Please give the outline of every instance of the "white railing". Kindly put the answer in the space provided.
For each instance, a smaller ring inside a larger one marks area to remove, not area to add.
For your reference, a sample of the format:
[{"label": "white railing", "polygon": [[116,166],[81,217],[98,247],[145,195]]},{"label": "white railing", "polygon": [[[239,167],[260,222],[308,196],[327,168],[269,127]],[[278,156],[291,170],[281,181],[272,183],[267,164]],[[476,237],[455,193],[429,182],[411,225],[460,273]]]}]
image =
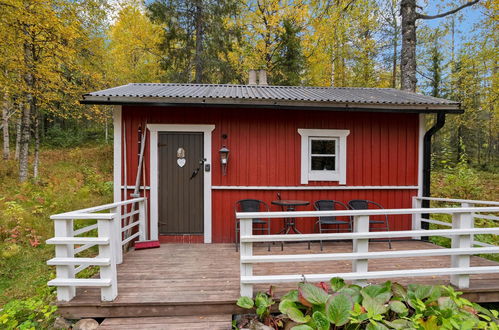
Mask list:
[{"label": "white railing", "polygon": [[[414,197],[413,198],[413,208],[423,208],[423,201],[445,203],[445,207],[474,207],[478,205],[483,206],[499,206],[499,202],[493,201],[470,200],[466,199],[454,199],[435,197]],[[438,225],[446,227],[452,227],[452,223],[429,218],[423,218],[421,213],[412,215],[412,228],[419,231],[422,227],[422,223],[426,222],[426,223]],[[484,219],[496,221],[499,221],[499,217],[491,214],[482,214],[472,213],[472,220],[471,225],[474,229],[476,219]],[[490,247],[494,245],[474,240],[474,236],[472,236],[472,242],[474,246]],[[421,237],[414,236],[413,239],[421,239]],[[428,214],[432,212],[424,212]],[[451,238],[446,236],[444,237]]]},{"label": "white railing", "polygon": [[[113,301],[117,296],[117,274],[116,265],[121,263],[123,259],[123,250],[129,242],[138,237],[141,241],[145,239],[146,207],[146,198],[142,197],[124,201],[50,216],[54,222],[55,234],[53,238],[49,239],[46,243],[55,245],[55,257],[47,262],[48,265],[56,266],[56,278],[48,282],[48,286],[57,286],[57,300],[62,301],[69,301],[76,295],[76,287],[101,287],[101,300],[106,301]],[[100,278],[76,278],[77,274],[91,266],[99,266]],[[77,255],[94,246],[98,246],[98,255],[94,257],[78,257]],[[73,228],[76,220],[96,220],[96,223],[77,229]],[[108,211],[108,213],[98,213],[96,212]]]},{"label": "white railing", "polygon": [[[253,284],[265,283],[298,282],[305,280],[313,282],[326,281],[333,277],[341,277],[347,280],[352,280],[361,285],[366,285],[366,280],[375,279],[409,276],[428,276],[449,275],[451,283],[459,288],[469,288],[469,274],[499,273],[499,266],[470,267],[470,255],[499,253],[499,246],[473,247],[472,238],[473,234],[499,234],[499,227],[489,228],[473,228],[472,221],[477,213],[486,213],[499,212],[499,206],[488,207],[433,208],[358,210],[289,212],[239,212],[235,215],[240,221],[240,292],[242,296],[253,296]],[[347,216],[353,218],[353,233],[347,233],[269,235],[253,235],[252,219],[271,218],[317,218],[326,216]],[[402,215],[406,214],[415,215],[425,213],[434,213],[451,214],[453,218],[451,229],[427,230],[416,229],[401,231],[383,231],[369,232],[369,217],[377,215]],[[351,253],[328,253],[281,255],[253,255],[253,243],[260,242],[303,242],[346,239],[353,241],[353,248]],[[335,260],[352,260],[352,272],[331,274],[299,274],[253,275],[253,265],[261,263],[332,261]],[[390,238],[406,238],[416,236],[449,236],[452,240],[452,247],[447,249],[442,248],[423,250],[413,250],[373,252],[369,252],[369,239]],[[368,271],[368,259],[434,256],[436,255],[451,256],[451,267],[445,268],[406,269],[384,271]]]}]

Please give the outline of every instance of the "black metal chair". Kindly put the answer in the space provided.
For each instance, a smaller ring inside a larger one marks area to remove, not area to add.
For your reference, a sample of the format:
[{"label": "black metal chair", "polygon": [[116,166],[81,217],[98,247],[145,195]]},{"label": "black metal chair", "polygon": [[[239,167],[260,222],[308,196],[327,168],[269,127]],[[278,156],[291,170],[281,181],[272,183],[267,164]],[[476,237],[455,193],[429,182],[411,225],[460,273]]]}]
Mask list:
[{"label": "black metal chair", "polygon": [[[348,202],[348,206],[353,210],[364,210],[368,209],[371,204],[379,209],[384,209],[380,204],[372,201],[366,200],[362,200],[358,199],[360,200],[352,200]],[[382,224],[385,226],[376,226],[376,229],[390,231],[389,227],[388,216],[386,215],[381,215],[379,216],[384,218],[383,220],[379,220],[371,219],[372,217],[371,215],[370,217],[369,223],[370,227],[370,231],[371,229],[371,225],[375,225]],[[392,239],[388,238],[389,249],[393,248],[392,247],[391,244],[391,240]]]},{"label": "black metal chair", "polygon": [[[319,218],[315,225],[318,226],[319,234],[327,231],[334,231],[338,232],[342,231],[351,232],[352,228],[351,223],[351,219],[345,220],[341,220],[334,216],[324,216]],[[347,210],[349,209],[345,204],[339,201],[331,200],[316,200],[314,204],[315,209],[319,211],[325,211],[338,210],[337,206],[341,206],[343,208]],[[320,244],[320,248],[322,252],[323,249],[323,243],[321,239]],[[336,228],[332,228],[329,226],[336,226]],[[348,228],[339,228],[345,226]]]},{"label": "black metal chair", "polygon": [[[235,207],[235,212],[269,212],[270,210],[269,206],[264,202],[260,200],[254,199],[244,199],[236,202]],[[253,231],[258,231],[266,233],[270,236],[270,219],[253,219]],[[240,221],[236,217],[235,228],[235,236],[236,251],[238,251],[239,243]],[[268,246],[268,251],[270,251],[270,242]]]}]

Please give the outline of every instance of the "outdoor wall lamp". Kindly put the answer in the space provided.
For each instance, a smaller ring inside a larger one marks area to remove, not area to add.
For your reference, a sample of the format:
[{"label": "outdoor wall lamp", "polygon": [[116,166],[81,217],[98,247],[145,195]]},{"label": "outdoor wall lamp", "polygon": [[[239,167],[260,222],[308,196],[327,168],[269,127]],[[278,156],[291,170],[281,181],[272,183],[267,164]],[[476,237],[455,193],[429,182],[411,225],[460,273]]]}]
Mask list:
[{"label": "outdoor wall lamp", "polygon": [[224,145],[219,151],[220,156],[220,160],[222,169],[222,174],[225,176],[227,173],[227,169],[229,158],[229,154],[230,150]]}]

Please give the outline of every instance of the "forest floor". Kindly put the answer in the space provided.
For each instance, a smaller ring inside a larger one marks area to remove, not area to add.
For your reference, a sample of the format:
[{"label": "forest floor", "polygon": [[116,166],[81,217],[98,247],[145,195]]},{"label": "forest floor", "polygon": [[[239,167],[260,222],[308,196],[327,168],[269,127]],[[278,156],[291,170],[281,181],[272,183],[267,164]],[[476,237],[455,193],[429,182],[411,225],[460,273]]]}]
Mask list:
[{"label": "forest floor", "polygon": [[[46,286],[47,281],[54,276],[54,269],[46,265],[46,261],[54,256],[54,247],[45,244],[45,240],[53,236],[53,225],[49,217],[54,214],[107,203],[112,200],[112,147],[108,145],[51,150],[42,150],[41,155],[40,178],[36,183],[32,181],[22,184],[17,183],[17,165],[15,161],[0,162],[0,328],[3,319],[13,321],[26,318],[20,314],[29,314],[35,304],[41,306],[42,314],[46,313],[52,314],[50,309],[47,313],[48,304],[54,298],[53,291]],[[499,200],[499,174],[462,170],[436,172],[433,181],[433,195],[454,198],[466,198],[488,200]],[[38,313],[31,318],[38,318]]]},{"label": "forest floor", "polygon": [[53,257],[54,247],[45,244],[45,240],[53,236],[53,226],[50,215],[91,206],[112,202],[112,146],[96,146],[69,149],[45,150],[41,152],[40,179],[36,183],[32,181],[20,185],[17,181],[17,165],[15,161],[0,162],[0,306],[13,299],[21,299],[35,296],[46,287],[46,282],[52,277],[54,270],[46,265],[46,261]]}]

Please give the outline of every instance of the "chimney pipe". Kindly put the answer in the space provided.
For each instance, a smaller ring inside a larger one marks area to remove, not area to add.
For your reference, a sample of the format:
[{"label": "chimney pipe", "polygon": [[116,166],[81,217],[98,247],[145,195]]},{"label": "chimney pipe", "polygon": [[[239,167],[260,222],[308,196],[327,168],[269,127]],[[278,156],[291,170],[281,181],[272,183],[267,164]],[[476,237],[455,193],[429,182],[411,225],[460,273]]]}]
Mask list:
[{"label": "chimney pipe", "polygon": [[257,75],[256,70],[249,70],[248,86],[249,85],[257,85]]},{"label": "chimney pipe", "polygon": [[259,77],[259,85],[264,85],[264,86],[268,85],[267,80],[267,74],[266,70],[261,69],[258,73]]}]

